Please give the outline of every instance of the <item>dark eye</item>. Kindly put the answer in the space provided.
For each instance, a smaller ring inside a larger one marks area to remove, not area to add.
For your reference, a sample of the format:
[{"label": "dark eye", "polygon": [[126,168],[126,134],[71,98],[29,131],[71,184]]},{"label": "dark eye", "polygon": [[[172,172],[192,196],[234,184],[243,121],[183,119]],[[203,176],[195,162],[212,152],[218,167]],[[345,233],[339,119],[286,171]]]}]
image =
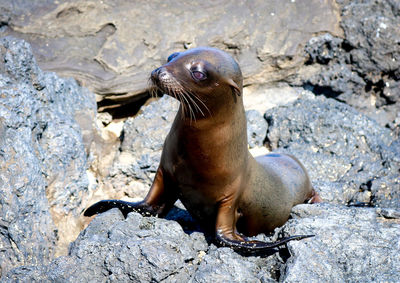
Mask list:
[{"label": "dark eye", "polygon": [[176,53],[173,53],[170,55],[169,56],[167,59],[167,62],[170,62],[171,60],[179,55],[179,52],[174,52]]},{"label": "dark eye", "polygon": [[192,71],[192,75],[194,79],[199,80],[205,80],[207,78],[206,74],[200,71]]}]

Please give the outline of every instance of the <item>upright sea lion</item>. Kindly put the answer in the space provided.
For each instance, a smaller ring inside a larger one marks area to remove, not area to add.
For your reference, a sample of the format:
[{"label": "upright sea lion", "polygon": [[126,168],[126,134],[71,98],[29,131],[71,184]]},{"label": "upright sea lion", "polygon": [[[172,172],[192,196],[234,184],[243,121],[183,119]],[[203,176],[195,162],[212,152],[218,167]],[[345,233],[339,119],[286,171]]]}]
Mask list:
[{"label": "upright sea lion", "polygon": [[272,243],[250,240],[240,233],[250,236],[271,231],[287,222],[292,206],[306,201],[319,202],[320,198],[313,189],[304,166],[294,157],[282,154],[270,154],[254,159],[248,150],[246,127],[246,120],[242,96],[242,75],[239,66],[231,56],[220,50],[212,48],[195,48],[184,52],[171,54],[166,64],[151,73],[151,80],[155,86],[163,92],[179,100],[181,104],[170,131],[165,141],[160,164],[149,192],[143,201],[134,203],[117,200],[104,200],[93,205],[85,211],[84,216],[91,216],[114,207],[119,208],[125,216],[132,211],[137,211],[144,215],[165,216],[179,198],[190,214],[207,229],[213,231],[218,244],[231,247],[238,251],[250,252],[274,248],[291,240],[309,237],[304,235],[288,237]]}]

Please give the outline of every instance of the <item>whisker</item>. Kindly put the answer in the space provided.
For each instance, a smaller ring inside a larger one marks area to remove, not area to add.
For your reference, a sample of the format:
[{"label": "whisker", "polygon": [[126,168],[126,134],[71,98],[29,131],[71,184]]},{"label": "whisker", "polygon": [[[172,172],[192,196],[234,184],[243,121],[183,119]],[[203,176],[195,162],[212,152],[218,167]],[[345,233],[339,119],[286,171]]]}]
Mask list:
[{"label": "whisker", "polygon": [[183,120],[186,115],[186,109],[185,104],[182,99],[181,95],[173,89],[169,88],[169,90],[174,96],[177,100],[179,100],[182,111],[182,118],[181,116],[182,120]]},{"label": "whisker", "polygon": [[185,95],[185,92],[180,89],[179,92],[187,104],[187,105],[189,109],[189,114],[191,122],[192,120],[192,116],[195,121],[196,121],[195,114],[192,108],[190,103],[187,98],[187,95]]},{"label": "whisker", "polygon": [[203,112],[200,107],[192,97],[190,92],[186,91],[184,92],[187,98],[190,99],[190,100],[195,108],[199,112],[204,116],[205,116]]},{"label": "whisker", "polygon": [[158,88],[154,86],[150,89],[150,94],[152,98],[158,97],[157,96],[157,90]]},{"label": "whisker", "polygon": [[199,104],[194,101],[193,97],[197,99],[204,107],[210,115],[211,116],[212,116],[210,111],[208,107],[206,105],[190,88],[186,86],[184,87],[182,83],[178,81],[175,82],[178,84],[185,95],[187,97],[192,101],[193,105],[198,112],[200,112],[204,118],[206,116],[204,112],[202,110]]},{"label": "whisker", "polygon": [[[193,95],[193,97],[197,99],[204,107],[210,115],[211,117],[212,115],[212,113],[211,112],[207,106],[198,96],[197,94],[196,96],[195,92],[192,92],[190,88],[188,93],[192,95]],[[202,111],[202,114],[205,118],[205,115]]]}]

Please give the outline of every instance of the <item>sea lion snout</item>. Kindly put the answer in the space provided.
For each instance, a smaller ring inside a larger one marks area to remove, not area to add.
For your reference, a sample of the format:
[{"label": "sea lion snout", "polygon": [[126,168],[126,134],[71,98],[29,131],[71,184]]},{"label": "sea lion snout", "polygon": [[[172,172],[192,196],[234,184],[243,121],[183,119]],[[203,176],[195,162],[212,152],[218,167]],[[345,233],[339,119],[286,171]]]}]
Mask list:
[{"label": "sea lion snout", "polygon": [[158,85],[160,81],[161,80],[165,79],[169,76],[167,71],[166,70],[164,66],[157,68],[151,72],[151,79],[154,84]]},{"label": "sea lion snout", "polygon": [[176,92],[182,89],[182,88],[180,84],[175,77],[174,72],[171,72],[168,67],[164,65],[156,69],[151,72],[150,79],[153,85],[164,93],[169,95],[175,98],[177,98]]},{"label": "sea lion snout", "polygon": [[159,73],[160,73],[162,67],[159,67],[157,68],[151,72],[151,78],[153,79],[158,78]]}]

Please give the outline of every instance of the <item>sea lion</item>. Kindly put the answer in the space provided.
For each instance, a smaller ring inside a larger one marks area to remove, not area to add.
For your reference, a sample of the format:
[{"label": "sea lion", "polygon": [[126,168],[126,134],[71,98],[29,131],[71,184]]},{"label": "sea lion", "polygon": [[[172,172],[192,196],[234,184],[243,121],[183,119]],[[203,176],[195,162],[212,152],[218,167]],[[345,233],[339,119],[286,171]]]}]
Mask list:
[{"label": "sea lion", "polygon": [[306,169],[296,158],[288,155],[272,153],[255,159],[249,154],[246,130],[246,120],[242,96],[242,74],[239,66],[231,56],[220,50],[213,48],[196,48],[180,53],[174,53],[168,57],[168,62],[151,73],[151,81],[156,88],[180,101],[180,107],[164,144],[161,160],[152,185],[145,199],[141,202],[133,203],[117,200],[104,200],[93,205],[85,211],[84,216],[91,216],[114,207],[119,208],[125,216],[133,210],[144,215],[165,216],[179,198],[191,215],[201,223],[206,229],[215,233],[216,242],[220,245],[231,247],[237,251],[247,252],[268,250],[292,240],[296,240],[311,236],[307,235],[292,236],[273,243],[251,240],[245,237],[270,232],[287,221],[292,207],[306,201],[317,202],[321,200],[312,187]]}]

